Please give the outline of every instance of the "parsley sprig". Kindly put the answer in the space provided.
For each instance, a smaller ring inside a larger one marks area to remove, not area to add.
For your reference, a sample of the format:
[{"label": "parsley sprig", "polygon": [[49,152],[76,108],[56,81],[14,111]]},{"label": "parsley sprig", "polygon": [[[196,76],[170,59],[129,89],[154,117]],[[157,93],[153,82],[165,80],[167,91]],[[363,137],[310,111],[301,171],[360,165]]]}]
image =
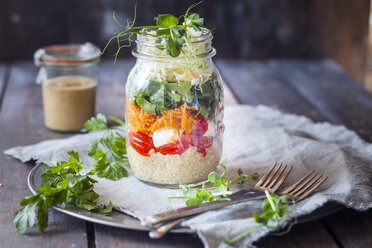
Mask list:
[{"label": "parsley sprig", "polygon": [[[239,184],[243,184],[251,179],[256,179],[260,176],[256,173],[252,174],[244,174],[240,168],[238,171],[238,176],[232,180],[229,180],[224,176],[226,172],[226,168],[223,164],[219,164],[218,167],[222,168],[223,172],[220,174],[214,171],[208,175],[208,179],[200,183],[194,184],[184,185],[180,185],[180,189],[182,190],[183,196],[177,197],[169,197],[169,199],[186,199],[186,205],[189,206],[196,205],[200,205],[204,203],[211,202],[219,200],[231,200],[227,197],[233,193],[229,188],[231,184],[238,182]],[[207,183],[211,183],[214,185],[207,188]],[[201,188],[196,188],[197,186],[201,186]]]},{"label": "parsley sprig", "polygon": [[[177,17],[171,14],[160,14],[154,18],[156,21],[156,26],[134,26],[136,19],[136,6],[135,8],[133,20],[127,20],[127,25],[121,24],[116,17],[114,11],[113,18],[121,30],[114,36],[110,38],[106,46],[104,47],[103,52],[104,53],[110,43],[115,40],[117,44],[117,50],[114,55],[116,60],[119,53],[122,48],[131,46],[133,35],[138,34],[148,35],[159,38],[159,44],[163,38],[166,40],[166,53],[172,57],[178,57],[181,53],[186,54],[183,48],[184,43],[192,54],[192,51],[188,42],[188,37],[187,28],[193,28],[197,31],[201,31],[201,28],[207,28],[204,25],[204,18],[201,18],[199,14],[195,13],[190,13],[190,10],[202,3],[202,1],[199,2],[192,4],[187,10],[185,14],[177,18]],[[156,34],[153,34],[142,31],[145,29],[156,29]],[[179,23],[181,19],[183,19],[183,23]]]},{"label": "parsley sprig", "polygon": [[283,216],[287,213],[290,202],[292,202],[288,196],[284,195],[278,195],[274,193],[271,194],[267,191],[265,191],[266,197],[267,198],[263,201],[262,208],[263,213],[259,215],[256,211],[253,214],[254,221],[259,224],[240,234],[231,239],[227,239],[225,243],[232,244],[246,236],[255,230],[261,227],[266,227],[270,229],[274,229],[278,227]]},{"label": "parsley sprig", "polygon": [[[84,124],[84,128],[91,132],[102,130],[106,130],[106,131],[102,138],[91,144],[88,148],[88,155],[94,157],[95,160],[92,165],[94,168],[87,174],[93,175],[115,181],[128,176],[128,173],[124,166],[128,165],[128,162],[126,154],[126,140],[123,136],[124,130],[121,128],[109,128],[107,124],[107,119],[105,115],[100,113],[95,117],[93,117]],[[124,122],[116,117],[110,116],[109,118],[120,125],[125,126]]]},{"label": "parsley sprig", "polygon": [[[24,233],[28,227],[32,227],[37,219],[39,230],[44,231],[48,224],[48,208],[52,206],[57,206],[63,208],[68,208],[71,204],[75,206],[86,210],[93,211],[103,214],[108,213],[112,211],[112,206],[111,202],[106,206],[98,206],[96,202],[99,196],[93,189],[94,185],[97,181],[87,175],[81,173],[81,169],[83,168],[83,164],[77,152],[73,151],[67,152],[70,156],[69,161],[53,162],[53,165],[45,169],[45,171],[41,176],[43,184],[37,191],[37,194],[22,199],[20,205],[24,206],[13,215],[13,220],[16,224],[17,232]],[[37,215],[35,214],[38,207]]]}]

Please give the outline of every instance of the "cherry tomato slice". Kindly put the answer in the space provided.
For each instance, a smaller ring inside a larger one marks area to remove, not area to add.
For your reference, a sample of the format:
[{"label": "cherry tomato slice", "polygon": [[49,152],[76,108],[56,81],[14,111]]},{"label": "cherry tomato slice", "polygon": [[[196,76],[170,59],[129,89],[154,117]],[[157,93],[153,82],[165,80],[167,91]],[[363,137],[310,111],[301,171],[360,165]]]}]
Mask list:
[{"label": "cherry tomato slice", "polygon": [[142,155],[143,156],[149,157],[150,155],[149,153],[151,149],[147,149],[142,147],[136,143],[129,140],[129,142],[132,148],[136,150],[136,152]]},{"label": "cherry tomato slice", "polygon": [[205,148],[199,148],[198,146],[197,151],[202,154],[203,158],[204,157],[208,154],[207,153]]},{"label": "cherry tomato slice", "polygon": [[200,115],[196,117],[196,122],[197,122],[195,126],[192,130],[192,134],[196,136],[202,136],[207,132],[208,128],[208,123],[206,119],[202,116]]},{"label": "cherry tomato slice", "polygon": [[145,147],[152,148],[154,147],[152,138],[149,136],[143,133],[139,132],[133,133],[134,132],[129,132],[128,137],[129,135],[129,139],[140,144]]},{"label": "cherry tomato slice", "polygon": [[190,144],[188,143],[178,141],[175,143],[169,143],[156,148],[156,152],[159,152],[164,155],[170,154],[171,155],[177,154],[180,155],[186,150],[187,150]]},{"label": "cherry tomato slice", "polygon": [[128,135],[129,144],[139,153],[144,156],[150,156],[149,153],[151,149],[155,149],[153,142],[151,137],[143,133],[139,132],[135,133],[131,132],[129,132]]},{"label": "cherry tomato slice", "polygon": [[202,138],[201,136],[200,144],[201,142],[200,147],[204,148],[208,148],[212,146],[213,142],[213,138],[211,137],[203,136]]},{"label": "cherry tomato slice", "polygon": [[191,135],[184,133],[182,135],[182,142],[190,144],[196,147],[198,152],[202,154],[204,156],[206,156],[206,148],[207,148],[211,147],[213,143],[213,139],[212,137],[202,136]]}]

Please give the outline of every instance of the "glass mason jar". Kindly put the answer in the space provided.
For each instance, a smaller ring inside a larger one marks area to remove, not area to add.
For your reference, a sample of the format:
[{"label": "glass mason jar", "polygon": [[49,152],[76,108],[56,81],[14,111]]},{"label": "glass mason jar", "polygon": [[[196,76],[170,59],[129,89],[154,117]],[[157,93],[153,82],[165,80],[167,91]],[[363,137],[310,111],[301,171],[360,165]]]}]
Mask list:
[{"label": "glass mason jar", "polygon": [[34,57],[35,64],[41,68],[36,80],[37,82],[42,84],[42,90],[45,124],[48,129],[56,131],[77,131],[83,128],[83,124],[91,117],[95,115],[95,95],[97,83],[98,69],[98,63],[100,59],[100,50],[89,42],[81,45],[53,45],[39,49],[35,52]]},{"label": "glass mason jar", "polygon": [[128,77],[126,86],[125,99],[126,122],[128,135],[127,146],[127,152],[129,163],[136,177],[142,181],[159,186],[175,187],[181,184],[195,183],[207,179],[208,174],[216,169],[220,159],[222,150],[223,118],[223,90],[221,77],[211,58],[217,53],[211,45],[212,35],[206,28],[197,36],[188,38],[187,47],[178,57],[172,57],[166,54],[165,39],[141,34],[137,35],[137,48],[132,51],[137,60]]}]

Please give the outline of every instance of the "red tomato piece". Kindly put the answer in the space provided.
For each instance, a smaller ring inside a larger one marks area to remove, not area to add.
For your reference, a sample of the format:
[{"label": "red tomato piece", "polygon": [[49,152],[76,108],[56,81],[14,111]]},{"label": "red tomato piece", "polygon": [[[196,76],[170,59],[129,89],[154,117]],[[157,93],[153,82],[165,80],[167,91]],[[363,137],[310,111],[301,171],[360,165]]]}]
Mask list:
[{"label": "red tomato piece", "polygon": [[201,138],[201,147],[204,148],[208,148],[212,146],[213,142],[213,138],[211,137],[204,136],[202,137]]},{"label": "red tomato piece", "polygon": [[180,155],[189,147],[189,143],[186,143],[178,141],[175,143],[169,143],[156,148],[156,152],[159,152],[164,155],[168,154],[172,155],[176,154]]},{"label": "red tomato piece", "polygon": [[197,147],[197,151],[203,155],[204,158],[207,154],[206,149],[205,148],[201,148]]},{"label": "red tomato piece", "polygon": [[212,137],[202,136],[191,135],[184,133],[183,133],[181,137],[182,138],[182,142],[186,144],[190,144],[196,147],[198,152],[202,153],[203,156],[206,156],[206,148],[207,148],[211,147],[213,143],[213,139]]},{"label": "red tomato piece", "polygon": [[155,149],[153,142],[151,137],[143,133],[139,132],[136,133],[130,132],[129,131],[128,136],[129,144],[131,145],[133,149],[134,149],[139,153],[144,156],[150,156],[149,153],[151,149]]},{"label": "red tomato piece", "polygon": [[195,126],[192,130],[192,134],[198,136],[202,136],[207,132],[208,128],[208,123],[206,119],[202,116],[200,115],[196,117],[196,122],[197,122]]}]

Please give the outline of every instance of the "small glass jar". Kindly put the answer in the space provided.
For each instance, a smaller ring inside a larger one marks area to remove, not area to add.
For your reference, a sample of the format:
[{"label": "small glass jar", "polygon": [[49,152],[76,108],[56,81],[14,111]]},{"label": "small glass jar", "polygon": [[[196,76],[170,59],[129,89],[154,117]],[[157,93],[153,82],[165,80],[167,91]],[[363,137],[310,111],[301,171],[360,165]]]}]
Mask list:
[{"label": "small glass jar", "polygon": [[188,46],[183,48],[183,52],[177,57],[170,57],[166,52],[165,39],[141,34],[137,36],[137,48],[132,51],[137,60],[128,77],[126,86],[125,101],[126,120],[128,136],[127,143],[127,151],[129,163],[136,177],[142,181],[158,186],[174,187],[183,184],[195,183],[207,179],[208,174],[216,169],[220,159],[222,150],[223,116],[223,95],[222,80],[220,74],[212,61],[212,57],[217,53],[211,45],[212,34],[204,28],[200,34],[187,39]]},{"label": "small glass jar", "polygon": [[45,125],[48,129],[56,131],[77,131],[83,128],[83,124],[91,117],[95,115],[95,100],[98,71],[98,63],[100,59],[100,49],[90,43],[86,43],[82,45],[54,45],[39,49],[35,52],[34,57],[35,64],[40,67],[36,82],[42,84],[42,89]]}]

